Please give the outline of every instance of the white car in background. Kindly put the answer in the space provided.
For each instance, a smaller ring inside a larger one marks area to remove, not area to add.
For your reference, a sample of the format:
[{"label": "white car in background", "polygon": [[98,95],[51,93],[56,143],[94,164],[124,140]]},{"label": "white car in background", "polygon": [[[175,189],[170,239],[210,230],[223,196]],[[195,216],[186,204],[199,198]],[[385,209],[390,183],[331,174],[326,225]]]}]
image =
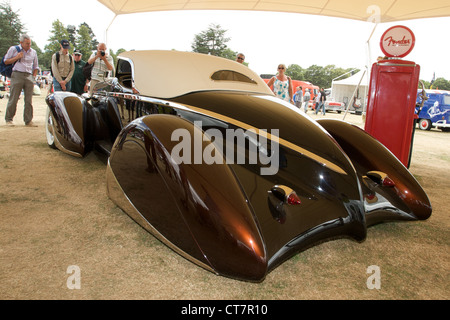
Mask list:
[{"label": "white car in background", "polygon": [[325,102],[325,110],[328,111],[335,111],[338,113],[345,111],[345,104],[341,102],[338,102],[334,101],[330,98],[331,96],[331,89],[325,89],[325,92],[327,96],[327,100]]}]

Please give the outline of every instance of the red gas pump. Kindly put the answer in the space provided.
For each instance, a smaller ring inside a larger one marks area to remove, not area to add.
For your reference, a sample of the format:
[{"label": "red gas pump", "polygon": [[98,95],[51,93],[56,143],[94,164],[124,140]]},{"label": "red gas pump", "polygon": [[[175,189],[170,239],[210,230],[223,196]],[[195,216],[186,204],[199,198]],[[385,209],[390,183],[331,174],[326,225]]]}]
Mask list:
[{"label": "red gas pump", "polygon": [[420,66],[413,62],[399,59],[410,53],[415,43],[414,35],[411,30],[403,26],[396,26],[387,30],[383,35],[380,42],[381,50],[388,57],[373,64],[370,78],[369,93],[366,115],[365,130],[389,149],[405,166],[409,168],[415,124],[415,108],[419,78]]}]

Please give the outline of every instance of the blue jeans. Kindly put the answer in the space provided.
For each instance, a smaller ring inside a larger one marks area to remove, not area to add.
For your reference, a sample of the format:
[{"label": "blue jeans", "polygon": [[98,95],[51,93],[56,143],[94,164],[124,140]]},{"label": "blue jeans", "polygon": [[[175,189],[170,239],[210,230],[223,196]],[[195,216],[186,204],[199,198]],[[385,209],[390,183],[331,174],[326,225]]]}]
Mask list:
[{"label": "blue jeans", "polygon": [[315,114],[317,114],[322,107],[323,111],[322,109],[323,112],[323,115],[327,114],[326,113],[325,109],[325,105],[324,102],[320,102],[318,106],[315,111]]},{"label": "blue jeans", "polygon": [[[56,79],[57,78],[53,77],[53,85],[54,91],[63,91],[60,84],[59,83]],[[66,82],[66,90],[64,91],[70,91],[71,87],[71,82],[70,80],[67,84]]]}]

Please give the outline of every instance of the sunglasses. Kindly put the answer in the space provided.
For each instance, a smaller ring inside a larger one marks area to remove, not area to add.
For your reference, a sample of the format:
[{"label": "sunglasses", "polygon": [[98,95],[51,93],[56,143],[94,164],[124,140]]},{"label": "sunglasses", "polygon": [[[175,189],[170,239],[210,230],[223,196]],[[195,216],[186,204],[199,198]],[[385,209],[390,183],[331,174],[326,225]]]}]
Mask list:
[{"label": "sunglasses", "polygon": [[283,67],[278,67],[278,69],[286,69]]},{"label": "sunglasses", "polygon": [[236,59],[240,60],[244,60],[244,58],[243,57],[239,57]]}]

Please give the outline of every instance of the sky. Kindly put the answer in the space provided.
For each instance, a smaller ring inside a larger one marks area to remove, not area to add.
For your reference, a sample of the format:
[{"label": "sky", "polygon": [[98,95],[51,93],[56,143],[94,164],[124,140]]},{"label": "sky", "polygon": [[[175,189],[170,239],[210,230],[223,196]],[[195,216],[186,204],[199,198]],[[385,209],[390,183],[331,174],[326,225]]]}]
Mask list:
[{"label": "sky", "polygon": [[173,11],[120,15],[114,19],[114,14],[107,8],[95,0],[77,0],[69,2],[50,0],[10,0],[12,9],[17,12],[28,33],[42,50],[48,42],[53,22],[58,19],[66,26],[71,25],[79,26],[84,21],[92,28],[99,42],[106,42],[109,49],[116,51],[121,48],[128,50],[167,50],[192,51],[191,45],[195,35],[207,29],[212,24],[217,24],[227,31],[226,36],[232,39],[226,44],[231,50],[244,53],[250,68],[259,74],[275,74],[278,64],[297,64],[304,68],[314,65],[322,66],[331,65],[342,68],[370,68],[378,56],[383,55],[379,44],[382,34],[389,28],[395,25],[404,25],[412,30],[416,39],[414,48],[410,54],[402,59],[416,62],[420,67],[420,79],[431,81],[433,75],[450,80],[450,42],[447,37],[450,26],[450,17],[443,18],[411,20],[401,22],[377,24],[371,37],[375,24],[347,19],[288,13],[241,11]]}]

